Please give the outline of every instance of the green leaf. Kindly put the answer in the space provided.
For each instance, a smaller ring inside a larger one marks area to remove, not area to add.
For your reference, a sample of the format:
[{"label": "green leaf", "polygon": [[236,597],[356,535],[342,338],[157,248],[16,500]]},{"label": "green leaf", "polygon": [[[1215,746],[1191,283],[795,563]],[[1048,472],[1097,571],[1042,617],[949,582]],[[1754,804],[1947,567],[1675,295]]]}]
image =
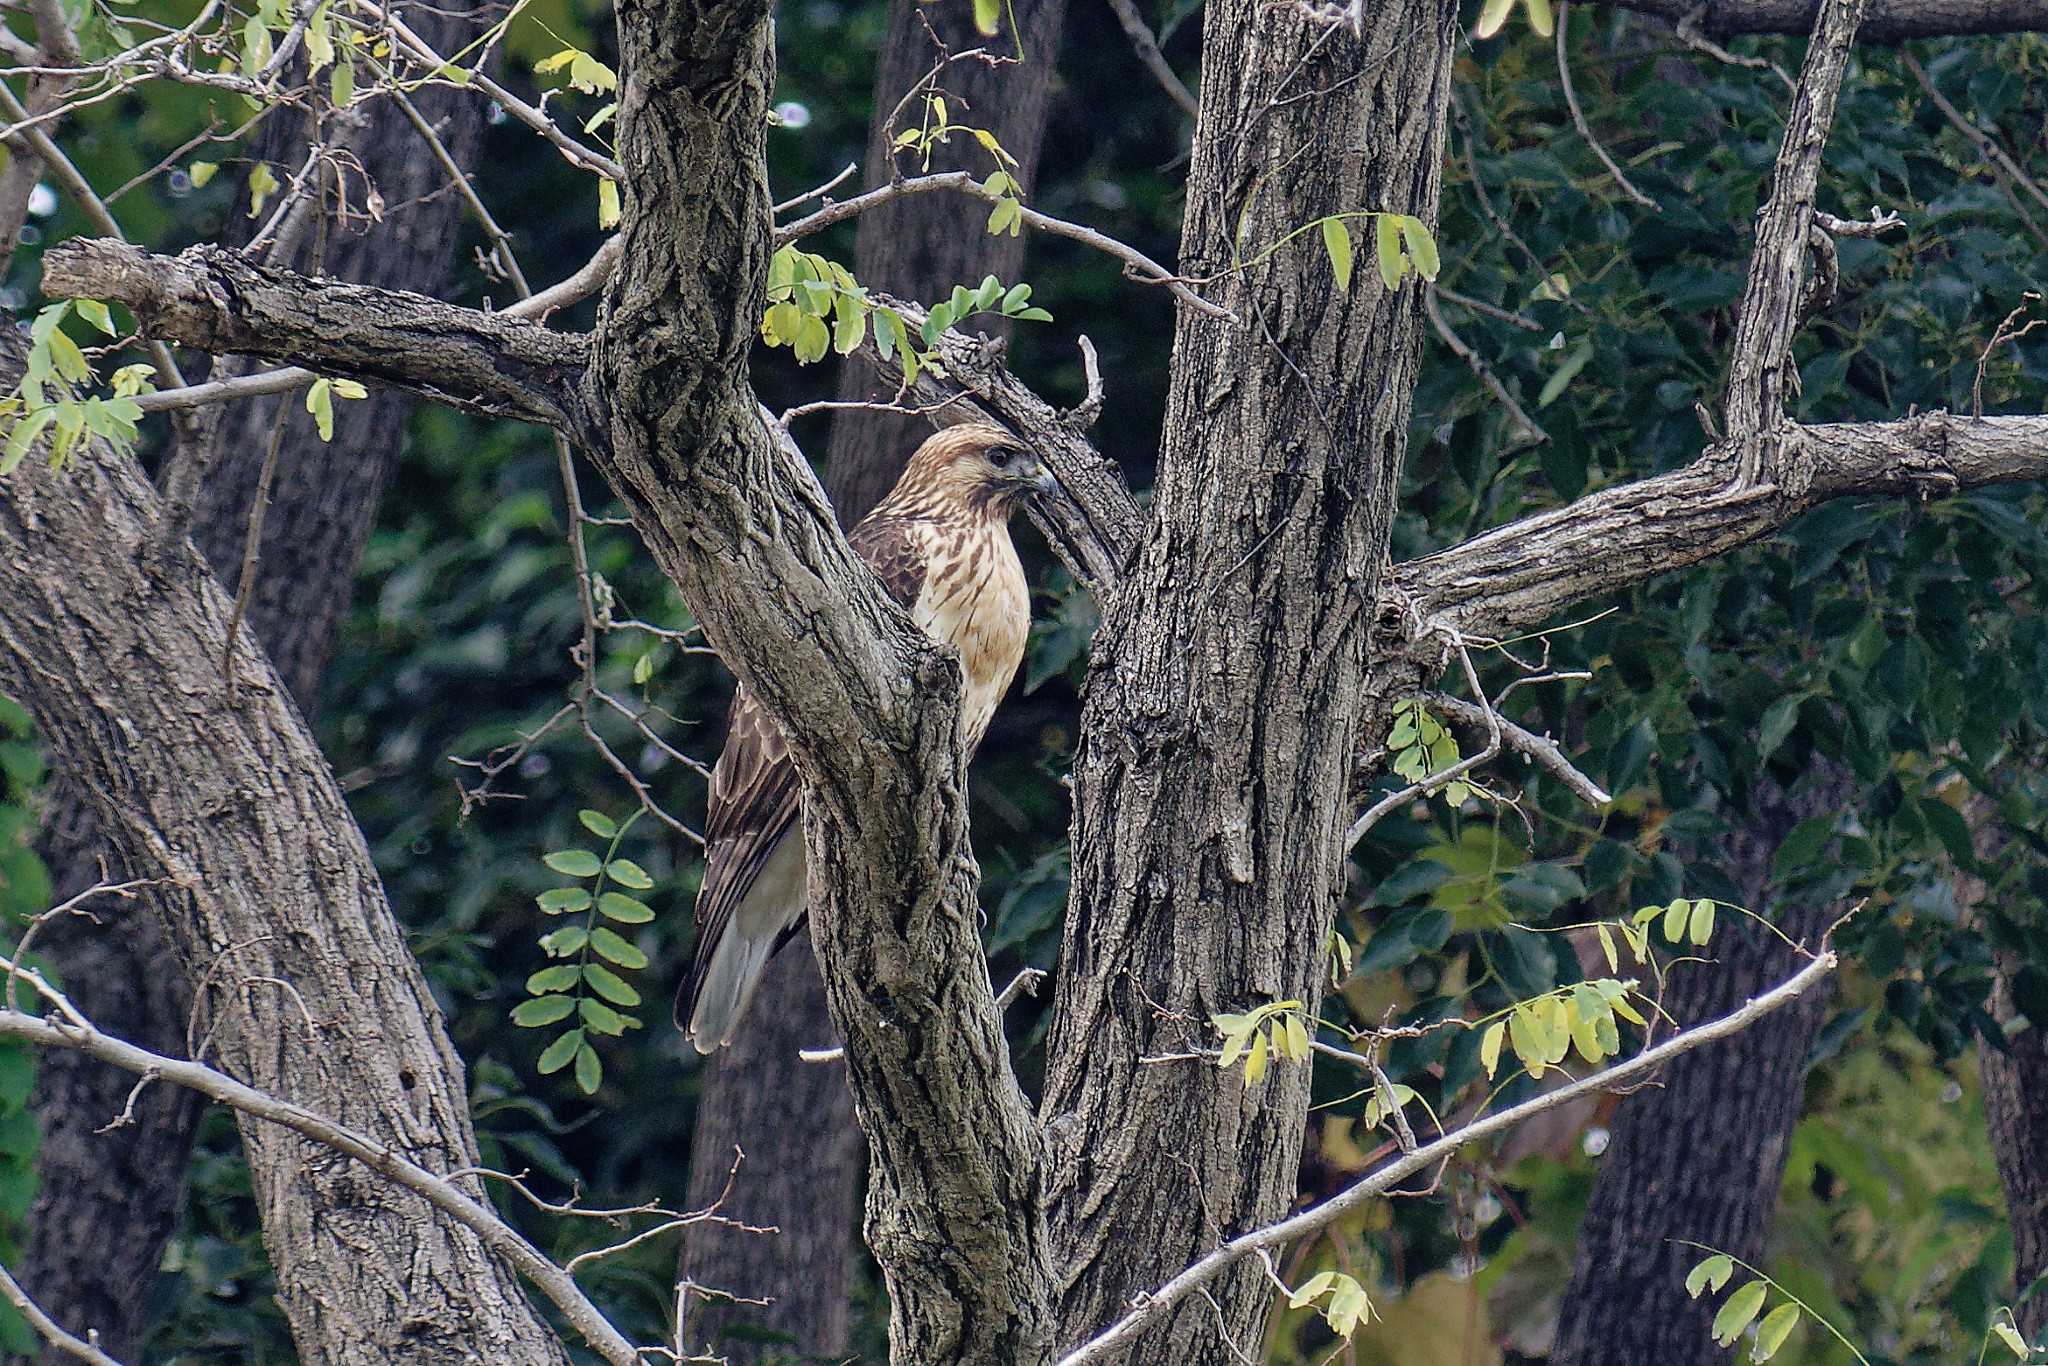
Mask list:
[{"label": "green leaf", "polygon": [[1568,354],[1557,370],[1547,379],[1538,396],[1538,409],[1547,407],[1556,400],[1583,369],[1593,356],[1594,350],[1591,342],[1583,342]]},{"label": "green leaf", "polygon": [[368,392],[365,386],[357,381],[346,379],[333,379],[331,383],[332,390],[337,397],[349,400],[359,400],[365,398]]},{"label": "green leaf", "polygon": [[1702,898],[1693,902],[1689,926],[1689,936],[1691,943],[1697,946],[1705,946],[1710,940],[1713,932],[1717,905],[1712,899]]},{"label": "green leaf", "polygon": [[588,909],[592,902],[591,892],[580,887],[553,888],[538,895],[535,900],[544,912],[551,915]]},{"label": "green leaf", "polygon": [[644,952],[609,928],[600,926],[591,932],[589,938],[590,946],[600,955],[618,965],[633,970],[645,968],[649,961]]},{"label": "green leaf", "polygon": [[587,850],[571,849],[552,852],[544,855],[542,862],[549,868],[562,875],[574,877],[588,877],[596,875],[604,865],[596,855]]},{"label": "green leaf", "polygon": [[2024,1339],[2011,1323],[1996,1323],[1992,1329],[1993,1334],[2019,1358],[2024,1361],[2029,1355],[2029,1349]]},{"label": "green leaf", "polygon": [[194,161],[188,165],[188,174],[193,188],[203,188],[217,173],[219,169],[218,163],[206,161]]},{"label": "green leaf", "polygon": [[249,175],[248,184],[251,206],[248,216],[252,218],[259,216],[268,198],[280,188],[279,182],[267,163],[259,161]]},{"label": "green leaf", "polygon": [[334,425],[331,386],[329,379],[317,379],[309,388],[304,401],[306,411],[313,415],[322,441],[330,441],[333,435]]},{"label": "green leaf", "polygon": [[892,359],[896,348],[903,337],[903,325],[900,316],[890,309],[882,308],[875,311],[872,322],[873,333],[877,353],[884,362]]},{"label": "green leaf", "polygon": [[1763,1280],[1753,1280],[1730,1295],[1713,1320],[1711,1331],[1716,1340],[1724,1347],[1731,1346],[1755,1317],[1765,1299],[1767,1286]]},{"label": "green leaf", "polygon": [[549,966],[533,973],[526,982],[528,993],[538,996],[553,992],[566,991],[575,986],[580,976],[579,968],[572,964]]},{"label": "green leaf", "polygon": [[1555,33],[1554,18],[1549,0],[1525,0],[1532,28],[1538,36],[1549,38]]},{"label": "green leaf", "polygon": [[654,887],[654,880],[637,864],[627,859],[614,859],[606,867],[607,875],[619,885],[637,890],[645,890]]},{"label": "green leaf", "polygon": [[597,963],[587,963],[581,968],[583,980],[600,995],[616,1004],[631,1007],[640,1005],[642,999],[639,993],[609,968]]},{"label": "green leaf", "polygon": [[974,0],[973,9],[976,28],[984,36],[995,36],[999,30],[1001,7],[1000,0]]},{"label": "green leaf", "polygon": [[579,1028],[568,1031],[558,1038],[542,1053],[536,1069],[543,1075],[550,1074],[566,1066],[584,1045],[583,1031]]},{"label": "green leaf", "polygon": [[1341,292],[1349,289],[1352,276],[1354,251],[1349,226],[1344,220],[1332,217],[1322,221],[1322,235],[1338,288]]},{"label": "green leaf", "polygon": [[1759,1325],[1750,1360],[1756,1363],[1768,1361],[1773,1357],[1800,1321],[1800,1307],[1789,1301],[1772,1310]]},{"label": "green leaf", "polygon": [[1030,321],[1049,322],[1053,320],[1053,315],[1048,311],[1040,307],[1031,307],[1013,315],[1018,320]]},{"label": "green leaf", "polygon": [[1758,762],[1769,759],[1788,736],[1796,723],[1799,709],[1805,698],[1804,693],[1796,693],[1778,699],[1765,712],[1760,725],[1757,746]]},{"label": "green leaf", "polygon": [[822,359],[830,349],[831,343],[830,331],[822,319],[814,315],[805,314],[798,323],[792,345],[796,358],[802,363],[812,363]]},{"label": "green leaf", "polygon": [[1480,1052],[1480,1061],[1489,1079],[1495,1075],[1507,1027],[1506,1021],[1500,1021],[1489,1026],[1482,1037]]},{"label": "green leaf", "polygon": [[635,686],[643,686],[650,681],[653,673],[653,656],[651,651],[642,654],[635,660],[632,672],[632,680]]},{"label": "green leaf", "polygon": [[564,995],[549,995],[521,1002],[511,1013],[511,1017],[516,1025],[523,1027],[538,1027],[557,1022],[567,1017],[575,1007],[575,999]]},{"label": "green leaf", "polygon": [[617,227],[622,215],[621,197],[618,183],[608,176],[600,178],[598,189],[598,225],[602,230]]},{"label": "green leaf", "polygon": [[345,56],[343,60],[337,63],[330,74],[329,83],[330,100],[338,108],[345,108],[352,102],[355,91],[353,61]]},{"label": "green leaf", "polygon": [[1400,221],[1401,235],[1408,255],[1422,279],[1433,282],[1440,272],[1440,258],[1434,238],[1421,219],[1405,214]]},{"label": "green leaf", "polygon": [[580,925],[570,925],[554,931],[540,939],[539,943],[543,950],[554,957],[569,957],[583,950],[591,937],[587,928]]},{"label": "green leaf", "polygon": [[594,1094],[602,1081],[602,1063],[596,1052],[585,1043],[576,1050],[574,1075],[578,1085],[586,1094]]},{"label": "green leaf", "polygon": [[1382,213],[1375,217],[1375,234],[1377,263],[1382,281],[1389,290],[1398,289],[1407,268],[1407,261],[1402,251],[1398,215]]},{"label": "green leaf", "polygon": [[1664,937],[1675,946],[1684,942],[1690,919],[1690,904],[1682,897],[1670,903],[1665,909],[1662,927]]},{"label": "green leaf", "polygon": [[616,1036],[622,1034],[625,1028],[624,1018],[608,1006],[594,999],[585,997],[576,1004],[581,1021],[591,1030],[603,1035]]},{"label": "green leaf", "polygon": [[1512,9],[1514,0],[1487,0],[1474,29],[1474,37],[1482,39],[1490,38],[1499,32]]},{"label": "green leaf", "polygon": [[1725,1285],[1732,1274],[1733,1264],[1732,1258],[1724,1254],[1715,1254],[1704,1259],[1694,1266],[1688,1274],[1684,1284],[1689,1296],[1696,1299],[1702,1292],[1710,1289],[1717,1292]]},{"label": "green leaf", "polygon": [[1290,1308],[1300,1308],[1313,1302],[1334,1284],[1337,1278],[1337,1273],[1330,1271],[1323,1271],[1314,1276],[1290,1294],[1289,1303]]},{"label": "green leaf", "polygon": [[613,820],[601,812],[588,808],[579,810],[578,819],[581,824],[594,835],[607,840],[615,838],[618,833],[617,825]]},{"label": "green leaf", "polygon": [[606,891],[599,899],[598,908],[602,914],[611,919],[624,923],[646,923],[656,918],[653,910],[641,901],[617,892]]},{"label": "green leaf", "polygon": [[76,314],[108,336],[115,336],[117,331],[109,307],[103,302],[92,299],[74,299],[73,306]]}]

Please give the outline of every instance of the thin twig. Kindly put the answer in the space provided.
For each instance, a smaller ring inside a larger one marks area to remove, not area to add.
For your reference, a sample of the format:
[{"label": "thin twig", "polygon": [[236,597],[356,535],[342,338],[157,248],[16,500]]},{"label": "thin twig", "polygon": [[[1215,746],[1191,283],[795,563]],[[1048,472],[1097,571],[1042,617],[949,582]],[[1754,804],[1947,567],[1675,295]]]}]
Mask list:
[{"label": "thin twig", "polygon": [[1548,444],[1551,439],[1547,431],[1534,421],[1508,391],[1483,357],[1454,331],[1443,317],[1437,302],[1437,291],[1432,285],[1424,290],[1425,313],[1433,329],[1449,350],[1469,367],[1481,383],[1505,409],[1514,422],[1523,430],[1529,444]]},{"label": "thin twig", "polygon": [[232,679],[232,663],[239,634],[253,589],[260,553],[263,530],[284,434],[291,409],[291,404],[280,402],[275,414],[247,521],[242,556],[221,664],[224,679]]},{"label": "thin twig", "polygon": [[1690,1051],[1742,1031],[1802,995],[1837,966],[1836,954],[1824,947],[1797,974],[1721,1018],[1689,1029],[1628,1059],[1512,1107],[1478,1119],[1442,1137],[1400,1155],[1339,1194],[1292,1217],[1232,1239],[1207,1254],[1158,1289],[1136,1297],[1132,1310],[1107,1330],[1059,1360],[1056,1366],[1084,1366],[1113,1359],[1146,1329],[1171,1314],[1174,1306],[1232,1268],[1240,1260],[1321,1230],[1439,1160],[1453,1156],[1462,1147],[1508,1130],[1539,1114],[1610,1089]]},{"label": "thin twig", "polygon": [[1503,746],[1527,757],[1563,781],[1570,790],[1591,806],[1604,807],[1612,802],[1611,795],[1573,765],[1554,741],[1546,736],[1540,736],[1498,715],[1497,711],[1490,713],[1465,700],[1434,692],[1422,695],[1429,706],[1464,724],[1486,728],[1492,720],[1499,723]]},{"label": "thin twig", "polygon": [[1166,60],[1155,36],[1132,0],[1109,0],[1110,6],[1127,35],[1139,59],[1190,119],[1198,117],[1197,99]]},{"label": "thin twig", "polygon": [[1900,58],[1931,101],[1948,121],[2043,208],[2048,208],[2048,194],[2017,163],[1994,136],[1980,127],[1946,98],[1913,55],[1902,48]]},{"label": "thin twig", "polygon": [[1634,186],[1594,134],[1582,110],[1572,84],[1568,48],[1569,0],[1559,0],[1554,19],[1556,56],[1561,88],[1569,111],[1580,135],[1608,170],[1619,188],[1634,202],[1655,212],[1662,212],[1657,202]]},{"label": "thin twig", "polygon": [[94,1341],[83,1340],[68,1332],[48,1316],[28,1295],[4,1266],[0,1266],[0,1294],[23,1315],[43,1339],[66,1354],[98,1366],[122,1366],[119,1361],[100,1349]]},{"label": "thin twig", "polygon": [[[937,191],[954,191],[991,203],[1007,198],[989,190],[969,171],[951,171],[895,181],[849,199],[829,204],[813,213],[775,230],[772,243],[779,247],[907,195]],[[1196,311],[1228,320],[1233,314],[1195,293],[1182,279],[1139,250],[1087,226],[1043,214],[1027,205],[1020,208],[1021,221],[1038,230],[1082,243],[1123,262],[1127,278],[1163,286]]]}]

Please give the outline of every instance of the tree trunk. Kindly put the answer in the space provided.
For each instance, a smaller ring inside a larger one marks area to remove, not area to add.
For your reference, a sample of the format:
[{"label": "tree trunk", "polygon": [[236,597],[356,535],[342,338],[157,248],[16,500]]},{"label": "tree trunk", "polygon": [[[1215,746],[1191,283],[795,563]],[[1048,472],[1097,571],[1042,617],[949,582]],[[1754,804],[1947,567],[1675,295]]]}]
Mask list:
[{"label": "tree trunk", "polygon": [[[1213,1045],[1210,1016],[1290,997],[1316,1008],[1345,856],[1346,804],[1368,684],[1369,646],[1404,448],[1422,305],[1415,278],[1389,292],[1364,267],[1348,292],[1339,290],[1318,229],[1279,241],[1325,215],[1375,210],[1435,220],[1457,6],[1449,0],[1365,5],[1361,34],[1261,0],[1211,0],[1205,11],[1204,76],[1179,270],[1250,323],[1244,327],[1180,307],[1166,435],[1150,524],[1135,567],[1099,629],[1074,768],[1073,879],[1043,1113],[1048,1117],[1050,1217],[1062,1276],[1059,1339],[1077,1344],[1221,1240],[1282,1215],[1294,1192],[1308,1093],[1306,1065],[1285,1062],[1258,1088],[1202,1061],[1147,1064],[1140,1059]],[[1271,1293],[1258,1262],[1249,1260],[1145,1334],[1126,1361],[1223,1363],[1256,1349]]]},{"label": "tree trunk", "polygon": [[[2048,1334],[2048,1291],[2035,1286],[2048,1272],[2048,1046],[2041,1024],[2030,1022],[2026,1028],[2008,1037],[2008,1052],[1980,1046],[1979,1053],[1988,1131],[2006,1200],[2013,1235],[2016,1278],[2014,1314],[2027,1341],[2039,1344]],[[2002,973],[1994,1002],[2001,1024],[2011,1015],[2010,982]]]},{"label": "tree trunk", "polygon": [[[224,413],[213,433],[214,456],[193,515],[192,539],[230,591],[240,575],[246,526],[278,413],[285,415],[260,553],[243,629],[261,643],[304,714],[310,714],[386,474],[396,459],[413,398],[382,391],[343,408],[333,442],[321,442],[296,393],[243,403]],[[38,1156],[39,1189],[24,1250],[21,1280],[40,1305],[76,1332],[95,1329],[111,1354],[132,1358],[145,1327],[164,1243],[177,1223],[185,1167],[200,1108],[192,1094],[165,1085],[147,1089],[133,1109],[134,1123],[100,1133],[123,1106],[133,1079],[75,1052],[55,1051],[40,1058],[36,1103],[44,1137]],[[297,257],[305,265],[318,247],[327,274],[432,293],[447,273],[460,205],[454,195],[429,195],[443,177],[412,126],[389,101],[371,105],[365,126],[347,139],[394,213],[380,226],[338,225],[305,233]],[[152,896],[114,909],[110,926],[75,920],[53,926],[42,944],[59,964],[74,1000],[108,1032],[156,1051],[184,1052],[191,999],[180,973],[166,971],[165,915],[184,914],[177,899]],[[63,896],[92,884],[100,857],[113,857],[80,793],[61,777],[42,846]],[[481,127],[481,104],[461,93],[427,90],[415,98],[460,165],[472,159]],[[300,159],[311,129],[274,117],[256,154],[281,165]],[[424,12],[416,17],[423,36],[444,49],[461,45],[462,21]]]},{"label": "tree trunk", "polygon": [[[1804,1064],[1833,994],[1824,986],[1730,1039],[1682,1056],[1655,1086],[1635,1092],[1620,1105],[1581,1230],[1551,1361],[1554,1366],[1721,1366],[1731,1358],[1709,1332],[1717,1301],[1687,1296],[1683,1283],[1688,1269],[1706,1254],[1677,1240],[1697,1243],[1760,1264],[1781,1183],[1789,1138],[1802,1102]],[[1782,839],[1800,820],[1842,807],[1851,789],[1845,774],[1826,771],[1802,791],[1788,793],[1760,779],[1745,823],[1724,836],[1712,858],[1727,871],[1751,910],[1773,917],[1785,935],[1810,947],[1839,911],[1832,906],[1774,903],[1769,892],[1772,860]],[[1663,1005],[1682,1027],[1720,1016],[1791,975],[1800,962],[1780,940],[1744,917],[1722,916],[1708,964],[1674,970]]]},{"label": "tree trunk", "polygon": [[[742,1222],[781,1230],[768,1236],[706,1222],[688,1231],[682,1249],[681,1278],[693,1284],[772,1302],[765,1307],[712,1298],[691,1298],[686,1342],[711,1343],[738,1366],[796,1348],[815,1357],[837,1357],[846,1349],[849,1300],[858,1270],[855,1219],[863,1170],[862,1147],[842,1064],[799,1065],[794,1053],[836,1039],[807,933],[786,947],[756,993],[749,1029],[705,1067],[692,1143],[689,1208],[705,1208],[733,1183],[724,1211]],[[856,241],[856,275],[864,285],[914,299],[928,299],[989,273],[1016,283],[1023,258],[1023,238],[984,232],[985,205],[953,195],[910,196],[863,216]],[[1029,60],[1020,66],[992,68],[970,61],[951,68],[942,86],[1018,160],[1017,179],[1031,187],[1049,103],[1066,0],[1020,0],[1013,10]],[[843,409],[833,421],[826,485],[842,527],[853,525],[890,489],[927,428],[922,417]],[[977,44],[968,9],[894,0],[880,55],[866,173],[869,188],[887,183],[890,155],[883,129],[889,111],[936,61],[922,18],[958,51]],[[854,356],[841,364],[841,399],[879,398],[872,365]],[[938,149],[933,170],[948,156],[966,166],[972,141]],[[789,1345],[727,1338],[736,1327]],[[735,1149],[747,1157],[732,1175]]]},{"label": "tree trunk", "polygon": [[[2035,1284],[2048,1274],[2048,1044],[2042,1020],[2029,1017],[2018,1031],[2007,1033],[2005,1051],[1980,1044],[1978,1051],[1988,1134],[2006,1200],[2014,1247],[2014,1316],[2028,1342],[2039,1343],[2048,1335],[2048,1288]],[[1994,801],[1979,795],[1963,804],[1975,854],[1987,868],[2011,867],[2011,838]],[[2022,968],[2042,966],[2010,947],[1997,951],[1995,983],[1989,1007],[1994,1020],[2009,1030],[2022,1014],[2014,998],[2015,979]],[[1958,902],[1981,924],[2000,907],[1984,903],[1996,894],[1984,878],[1971,872],[1958,879]]]}]

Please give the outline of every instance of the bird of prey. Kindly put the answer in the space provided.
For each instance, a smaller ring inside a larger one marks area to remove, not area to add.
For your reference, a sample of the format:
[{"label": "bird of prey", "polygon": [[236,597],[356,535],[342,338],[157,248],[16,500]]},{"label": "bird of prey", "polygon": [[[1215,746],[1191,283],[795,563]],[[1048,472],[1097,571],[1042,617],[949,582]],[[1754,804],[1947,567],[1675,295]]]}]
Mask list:
[{"label": "bird of prey", "polygon": [[[926,633],[959,653],[963,676],[961,732],[971,756],[1020,663],[1030,625],[1027,587],[1008,529],[1008,518],[1026,497],[1058,488],[1036,458],[1001,428],[979,423],[944,428],[918,448],[891,494],[849,533],[849,543]],[[806,907],[806,866],[799,776],[776,726],[742,683],[733,699],[726,742],[711,778],[706,829],[707,866],[695,908],[697,943],[693,967],[676,1000],[675,1021],[699,1051],[708,1055],[731,1041],[769,959],[801,926]]]}]

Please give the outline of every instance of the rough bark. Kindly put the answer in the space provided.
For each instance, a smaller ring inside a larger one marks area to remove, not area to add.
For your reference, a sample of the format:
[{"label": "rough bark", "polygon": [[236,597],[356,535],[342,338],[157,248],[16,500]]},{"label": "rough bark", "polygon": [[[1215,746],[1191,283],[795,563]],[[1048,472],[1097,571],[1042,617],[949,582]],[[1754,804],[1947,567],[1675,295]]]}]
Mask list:
[{"label": "rough bark", "polygon": [[175,257],[156,256],[131,246],[100,239],[73,239],[46,252],[44,288],[54,297],[84,296],[97,289],[129,306],[152,335],[172,337],[209,351],[305,360],[323,372],[406,389],[484,416],[513,417],[581,433],[576,394],[588,348],[584,338],[553,331],[510,310],[487,313],[396,290],[350,284],[257,264],[215,246],[195,246]]},{"label": "rough bark", "polygon": [[[2014,1314],[2029,1342],[2039,1342],[2048,1331],[2048,1294],[2035,1286],[2048,1271],[2048,1037],[2041,1026],[2030,1021],[2028,1027],[2008,1036],[2006,1052],[1980,1047],[1979,1058],[1989,1137],[2003,1187],[2014,1242],[2015,1288]],[[1994,1013],[2003,1023],[2013,1015],[2009,981],[2002,976],[1994,1000]]]},{"label": "rough bark", "polygon": [[[712,1343],[737,1364],[770,1358],[788,1348],[725,1339],[734,1326],[762,1330],[810,1355],[834,1358],[846,1347],[848,1304],[857,1267],[853,1218],[863,1174],[861,1146],[842,1064],[794,1066],[794,1053],[834,1037],[808,934],[789,944],[755,996],[751,1028],[705,1068],[692,1143],[689,1207],[703,1208],[723,1192],[735,1148],[747,1153],[725,1207],[736,1219],[781,1230],[770,1237],[707,1223],[688,1232],[680,1272],[690,1282],[772,1300],[767,1307],[695,1298],[686,1340]],[[1020,278],[1024,239],[986,234],[981,203],[954,195],[910,196],[861,217],[856,248],[855,276],[870,287],[925,300],[991,272],[1009,284]],[[988,128],[1019,163],[1014,173],[1027,187],[1034,183],[1066,0],[1022,0],[1012,11],[1027,59],[1022,65],[993,68],[969,61],[946,72],[941,86],[976,126]],[[825,484],[841,526],[852,526],[892,487],[908,454],[922,440],[924,420],[893,413],[844,410],[833,421]],[[879,56],[866,173],[870,189],[889,180],[890,154],[884,129],[889,110],[930,70],[937,56],[924,26],[929,22],[955,51],[978,45],[968,9],[894,0]],[[855,357],[841,366],[841,399],[881,398],[871,365]],[[966,166],[972,141],[937,150]]]},{"label": "rough bark", "polygon": [[806,784],[806,828],[814,894],[810,923],[876,1172],[868,1200],[868,1236],[890,1291],[895,1359],[921,1363],[1032,1361],[1046,1349],[1051,1269],[1037,1193],[1040,1159],[1029,1108],[1012,1076],[977,934],[977,872],[968,846],[955,665],[892,608],[834,526],[824,496],[798,456],[773,444],[747,385],[747,361],[763,299],[771,223],[762,152],[773,57],[767,0],[629,0],[619,11],[622,68],[617,150],[628,175],[622,266],[601,311],[590,378],[611,439],[592,455],[633,513],[641,534],[725,658],[781,725]]},{"label": "rough bark", "polygon": [[[1737,1036],[1677,1059],[1659,1082],[1628,1097],[1617,1112],[1577,1242],[1571,1281],[1564,1295],[1552,1366],[1722,1366],[1731,1358],[1709,1332],[1717,1301],[1687,1295],[1683,1278],[1704,1254],[1675,1240],[1704,1244],[1755,1264],[1761,1263],[1783,1173],[1790,1133],[1802,1106],[1804,1064],[1833,992],[1825,985]],[[1813,948],[1840,908],[1779,901],[1771,895],[1771,867],[1778,845],[1803,818],[1841,808],[1852,787],[1845,774],[1830,767],[1790,793],[1765,780],[1753,791],[1749,810],[1706,857],[1735,883],[1746,907],[1773,920],[1787,937]],[[1717,1017],[1787,978],[1802,962],[1784,943],[1744,917],[1723,917],[1708,964],[1676,968],[1663,1004],[1680,1027]]]},{"label": "rough bark", "polygon": [[[90,790],[100,831],[124,866],[168,879],[170,939],[180,968],[196,985],[198,1047],[231,1074],[369,1133],[438,1172],[475,1164],[462,1070],[340,792],[278,677],[246,636],[224,675],[229,604],[189,545],[163,543],[160,505],[133,463],[94,447],[56,474],[31,458],[0,489],[0,686],[30,709],[56,763]],[[308,1362],[563,1360],[561,1348],[506,1268],[475,1239],[343,1157],[291,1134],[256,1126],[243,1132],[280,1298]]]},{"label": "rough bark", "polygon": [[[80,1054],[60,1050],[41,1059],[35,1104],[43,1136],[37,1159],[38,1192],[20,1258],[19,1277],[34,1299],[61,1324],[98,1330],[100,1344],[117,1358],[131,1358],[146,1322],[163,1247],[177,1221],[186,1162],[201,1103],[181,1087],[153,1087],[137,1103],[132,1124],[102,1132],[121,1109],[133,1080]],[[245,531],[277,413],[286,413],[246,624],[309,717],[386,474],[396,459],[412,400],[382,392],[345,409],[332,441],[322,441],[293,396],[247,402],[223,414],[192,526],[192,539],[229,592],[239,579]],[[428,198],[439,170],[421,151],[419,135],[393,104],[373,104],[349,143],[389,204],[401,206],[381,225],[336,228],[323,244],[308,233],[306,265],[318,245],[324,274],[431,294],[447,273],[460,202],[448,194]],[[159,970],[168,948],[158,910],[145,902],[105,927],[75,920],[55,925],[43,942],[83,1010],[112,1035],[161,1053],[183,1048],[190,996],[178,974]],[[61,780],[40,841],[44,859],[57,873],[60,899],[92,884],[97,854],[87,799]],[[463,95],[428,89],[417,100],[459,165],[470,164],[481,128],[481,105]],[[257,154],[276,162],[301,154],[310,131],[281,116],[271,119]],[[425,13],[418,17],[429,41],[445,45],[460,21]]]},{"label": "rough bark", "polygon": [[[2014,977],[2028,964],[2023,954],[2006,948],[1997,952],[1990,1014],[2006,1031],[2004,1049],[1979,1044],[1978,1057],[1989,1139],[2006,1202],[2014,1249],[2015,1282],[2011,1307],[2025,1338],[2037,1343],[2048,1333],[2048,1295],[2036,1283],[2048,1274],[2048,1044],[2041,1021],[2023,1015],[2014,996]],[[1980,794],[1962,806],[1980,868],[1962,873],[1957,879],[1957,903],[1980,922],[1999,909],[1996,898],[2011,894],[2014,859],[2009,832],[1993,801]],[[1986,869],[2009,873],[2005,878],[1986,878]]]},{"label": "rough bark", "polygon": [[[1863,41],[1889,43],[1918,38],[2048,30],[2048,0],[1871,0],[1860,35]],[[1675,23],[1697,16],[1699,27],[1708,34],[1723,37],[1757,33],[1803,34],[1811,31],[1822,0],[1695,0],[1596,0],[1602,3],[1650,14]]]},{"label": "rough bark", "polygon": [[[1213,0],[1205,11],[1203,96],[1194,141],[1180,268],[1190,278],[1222,277],[1212,296],[1250,322],[1236,327],[1183,305],[1154,513],[1138,558],[1098,632],[1074,769],[1073,882],[1043,1110],[1048,1119],[1050,1212],[1062,1273],[1061,1342],[1081,1342],[1223,1238],[1277,1218],[1292,1199],[1307,1098],[1306,1069],[1284,1065],[1259,1089],[1200,1062],[1148,1066],[1139,1059],[1210,1043],[1209,1016],[1285,997],[1316,1003],[1343,860],[1344,807],[1366,681],[1367,645],[1400,471],[1421,316],[1419,288],[1337,287],[1319,237],[1303,237],[1239,270],[1230,269],[1318,216],[1374,209],[1435,220],[1457,6],[1435,0],[1369,6],[1359,35],[1256,0]],[[1190,1300],[1120,1359],[1156,1363],[1221,1362],[1257,1343],[1270,1295],[1256,1263],[1216,1283],[1215,1305]]]}]

